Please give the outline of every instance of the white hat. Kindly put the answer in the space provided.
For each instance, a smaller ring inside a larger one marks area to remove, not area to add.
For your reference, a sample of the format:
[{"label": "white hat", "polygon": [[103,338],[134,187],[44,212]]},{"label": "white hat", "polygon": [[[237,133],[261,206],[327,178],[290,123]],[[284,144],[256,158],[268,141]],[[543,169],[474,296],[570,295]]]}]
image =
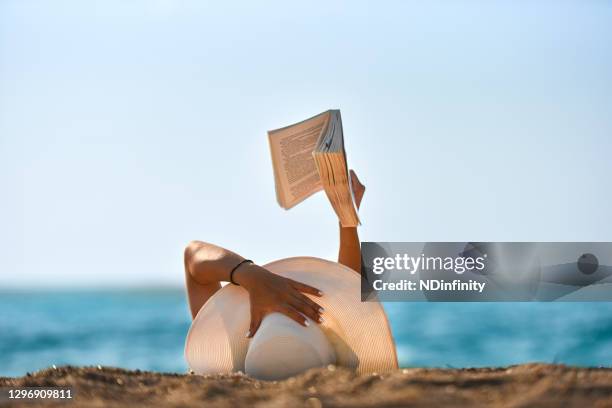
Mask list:
[{"label": "white hat", "polygon": [[360,276],[347,267],[337,263],[310,257],[294,257],[273,262],[263,266],[268,270],[279,275],[316,287],[324,293],[320,298],[309,296],[325,309],[323,313],[324,323],[319,324],[311,321],[309,327],[304,327],[285,316],[277,313],[267,315],[253,338],[249,339],[245,336],[249,328],[250,312],[248,293],[241,286],[229,285],[222,288],[209,299],[197,314],[188,333],[185,348],[185,357],[191,370],[199,374],[211,374],[241,371],[256,378],[268,380],[282,379],[299,373],[309,368],[334,364],[354,369],[359,373],[370,372],[384,372],[397,368],[397,357],[394,343],[385,312],[378,301],[361,302]]}]

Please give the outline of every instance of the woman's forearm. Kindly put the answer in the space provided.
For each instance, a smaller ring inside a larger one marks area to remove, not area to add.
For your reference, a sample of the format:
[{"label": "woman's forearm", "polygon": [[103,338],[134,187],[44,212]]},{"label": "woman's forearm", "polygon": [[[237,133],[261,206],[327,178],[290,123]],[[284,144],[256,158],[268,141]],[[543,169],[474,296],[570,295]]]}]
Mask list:
[{"label": "woman's forearm", "polygon": [[185,250],[185,268],[198,283],[204,285],[217,283],[230,280],[230,271],[245,259],[241,256],[227,249],[211,244],[199,241],[192,241]]},{"label": "woman's forearm", "polygon": [[339,224],[340,236],[340,245],[339,249],[338,262],[352,269],[358,273],[361,273],[361,254],[359,237],[356,227],[343,227]]},{"label": "woman's forearm", "polygon": [[321,314],[323,310],[317,303],[305,295],[319,296],[323,294],[316,288],[275,274],[262,267],[249,262],[243,262],[244,258],[233,252],[215,245],[193,240],[185,250],[185,270],[190,311],[194,318],[205,303],[220,287],[220,282],[230,280],[244,288],[249,295],[251,322],[247,336],[252,337],[257,330],[262,320],[268,313],[277,312],[284,314],[298,323],[305,326],[309,325],[307,317],[316,322],[322,322]]},{"label": "woman's forearm", "polygon": [[[189,308],[193,319],[205,302],[221,287],[220,282],[229,281],[231,270],[244,259],[239,255],[233,252],[215,245],[199,241],[193,241],[186,247],[184,256],[186,284],[188,295]],[[233,280],[238,281],[240,275],[236,272]]]}]

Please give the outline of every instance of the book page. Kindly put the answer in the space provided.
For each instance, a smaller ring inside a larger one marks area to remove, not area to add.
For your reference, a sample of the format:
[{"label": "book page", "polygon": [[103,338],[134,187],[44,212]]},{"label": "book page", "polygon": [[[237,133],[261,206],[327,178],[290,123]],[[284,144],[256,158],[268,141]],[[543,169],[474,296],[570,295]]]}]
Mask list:
[{"label": "book page", "polygon": [[268,132],[270,146],[275,177],[275,183],[278,203],[284,208],[288,209],[294,206],[309,196],[322,189],[320,178],[312,154],[321,134],[325,128],[330,114],[326,112],[312,118],[290,126]]}]

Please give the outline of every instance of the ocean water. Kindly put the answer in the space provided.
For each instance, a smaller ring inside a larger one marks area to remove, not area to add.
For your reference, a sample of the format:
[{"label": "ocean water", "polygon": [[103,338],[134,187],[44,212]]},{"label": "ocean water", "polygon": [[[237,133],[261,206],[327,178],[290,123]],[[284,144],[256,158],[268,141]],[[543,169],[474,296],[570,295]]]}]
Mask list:
[{"label": "ocean water", "polygon": [[[17,376],[53,365],[101,365],[168,372],[185,372],[187,368],[183,356],[184,341],[190,322],[184,291],[170,290],[0,293],[0,376]],[[612,366],[612,303],[386,303],[385,307],[388,313],[402,366],[463,367],[507,365],[536,361],[563,363],[586,366]]]}]

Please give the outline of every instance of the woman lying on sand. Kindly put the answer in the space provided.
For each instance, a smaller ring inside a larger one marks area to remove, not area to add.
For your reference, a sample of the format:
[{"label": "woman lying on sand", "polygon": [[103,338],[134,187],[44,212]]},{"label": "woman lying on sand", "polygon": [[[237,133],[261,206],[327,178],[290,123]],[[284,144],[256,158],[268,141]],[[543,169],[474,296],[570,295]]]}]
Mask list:
[{"label": "woman lying on sand", "polygon": [[[212,244],[199,241],[191,241],[186,248],[184,258],[187,294],[190,310],[193,318],[210,297],[221,288],[220,282],[232,282],[241,286],[249,292],[251,318],[250,327],[246,336],[251,337],[256,333],[264,317],[269,313],[279,312],[306,327],[309,323],[305,316],[316,322],[322,322],[322,308],[314,301],[303,294],[307,293],[318,297],[323,294],[316,288],[287,278],[276,275],[231,251]],[[356,227],[340,227],[340,242],[338,262],[360,274],[361,264],[360,243]],[[351,169],[350,174],[357,208],[359,208],[366,188]]]},{"label": "woman lying on sand", "polygon": [[[385,372],[397,368],[397,355],[386,315],[381,305],[375,299],[361,302],[361,251],[356,227],[348,228],[340,227],[340,249],[337,263],[317,258],[303,256],[284,259],[259,266],[235,253],[211,244],[195,241],[189,244],[185,251],[185,265],[188,299],[193,319],[186,341],[185,357],[190,369],[197,374],[231,373],[241,371],[256,379],[277,380],[293,376],[312,368],[336,365],[353,369],[359,372]],[[359,209],[365,188],[352,170],[350,176],[355,196],[355,203]],[[235,283],[221,288],[222,281]]]}]

